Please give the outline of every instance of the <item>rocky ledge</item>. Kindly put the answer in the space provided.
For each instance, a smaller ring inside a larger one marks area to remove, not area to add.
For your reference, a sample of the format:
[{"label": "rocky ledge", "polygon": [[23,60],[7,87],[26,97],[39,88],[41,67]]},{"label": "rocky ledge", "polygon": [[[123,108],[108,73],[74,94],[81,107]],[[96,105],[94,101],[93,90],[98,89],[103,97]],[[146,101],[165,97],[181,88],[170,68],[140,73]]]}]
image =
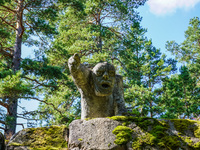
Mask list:
[{"label": "rocky ledge", "polygon": [[[33,128],[25,129],[19,132],[12,138],[8,144],[8,150],[26,150],[30,149],[39,150],[68,150],[121,150],[165,150],[200,150],[200,122],[198,121],[177,119],[171,120],[159,120],[151,118],[141,118],[129,116],[116,116],[108,118],[100,118],[85,120],[76,120],[71,123],[69,127],[69,136],[68,131],[65,126],[56,126],[40,128]],[[67,146],[67,141],[68,143],[68,149]]]}]

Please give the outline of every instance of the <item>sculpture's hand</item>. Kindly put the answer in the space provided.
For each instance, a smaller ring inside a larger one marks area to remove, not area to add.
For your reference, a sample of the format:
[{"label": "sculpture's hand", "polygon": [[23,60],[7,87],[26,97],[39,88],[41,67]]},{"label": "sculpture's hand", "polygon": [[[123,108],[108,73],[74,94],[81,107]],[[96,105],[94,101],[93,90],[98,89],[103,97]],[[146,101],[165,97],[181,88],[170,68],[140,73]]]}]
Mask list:
[{"label": "sculpture's hand", "polygon": [[78,54],[76,52],[74,55],[69,58],[68,63],[70,70],[74,70],[74,71],[79,67],[80,63],[80,58]]}]

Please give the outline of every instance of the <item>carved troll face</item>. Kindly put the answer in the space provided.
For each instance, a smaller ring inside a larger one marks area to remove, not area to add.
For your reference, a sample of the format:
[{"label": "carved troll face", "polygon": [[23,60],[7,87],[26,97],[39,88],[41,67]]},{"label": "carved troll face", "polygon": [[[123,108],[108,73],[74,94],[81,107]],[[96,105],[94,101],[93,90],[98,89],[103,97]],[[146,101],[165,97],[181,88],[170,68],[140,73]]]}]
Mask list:
[{"label": "carved troll face", "polygon": [[115,70],[114,66],[106,62],[102,62],[104,63],[98,63],[93,69],[93,76],[94,86],[95,94],[98,96],[108,96],[112,94],[114,86],[115,80]]}]

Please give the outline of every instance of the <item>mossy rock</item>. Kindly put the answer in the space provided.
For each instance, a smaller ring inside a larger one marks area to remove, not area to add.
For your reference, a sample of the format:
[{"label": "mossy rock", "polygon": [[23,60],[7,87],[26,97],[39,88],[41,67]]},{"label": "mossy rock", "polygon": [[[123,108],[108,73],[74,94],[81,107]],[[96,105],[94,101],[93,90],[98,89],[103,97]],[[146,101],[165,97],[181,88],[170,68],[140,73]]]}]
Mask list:
[{"label": "mossy rock", "polygon": [[[141,118],[129,116],[116,116],[112,117],[108,117],[114,120],[119,121],[125,126],[132,129],[132,140],[128,144],[132,144],[132,148],[135,150],[152,149],[165,150],[177,150],[181,149],[194,150],[200,150],[200,122],[191,120],[183,119],[163,120],[159,120],[152,118],[145,117]],[[118,139],[117,135],[116,137],[116,141]],[[134,126],[132,125],[135,124]]]},{"label": "mossy rock", "polygon": [[[152,149],[157,150],[200,150],[200,122],[198,121],[182,119],[164,120],[160,120],[152,118],[145,117],[141,118],[129,116],[113,116],[115,117],[103,118],[99,118],[88,120],[75,120],[73,126],[70,127],[75,127],[72,137],[73,135],[71,146],[84,147],[88,146],[98,150],[98,149],[102,143],[106,148],[103,149],[113,149],[113,147],[117,147],[121,150],[133,149],[134,150]],[[28,150],[67,150],[67,144],[66,140],[68,135],[66,126],[50,126],[52,127],[34,128],[25,129],[19,132],[12,138],[8,144],[8,150],[12,150],[17,147],[22,147]],[[98,142],[99,139],[103,139]]]},{"label": "mossy rock", "polygon": [[116,135],[116,140],[114,142],[115,144],[120,145],[124,145],[128,143],[132,138],[132,134],[133,130],[130,128],[125,126],[118,126],[111,132]]},{"label": "mossy rock", "polygon": [[30,128],[28,128],[18,132],[16,135],[14,135],[8,144],[8,149],[10,150],[14,147],[27,147],[27,149],[38,150],[67,150],[67,140],[66,142],[67,136],[67,127],[65,126],[51,126],[49,127]]}]

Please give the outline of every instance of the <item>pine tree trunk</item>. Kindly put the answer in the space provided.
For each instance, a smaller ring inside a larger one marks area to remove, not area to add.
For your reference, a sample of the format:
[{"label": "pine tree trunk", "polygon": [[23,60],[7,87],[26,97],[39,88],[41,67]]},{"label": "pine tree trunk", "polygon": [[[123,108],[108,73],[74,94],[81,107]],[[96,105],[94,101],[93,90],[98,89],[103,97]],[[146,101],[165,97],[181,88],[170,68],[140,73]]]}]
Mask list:
[{"label": "pine tree trunk", "polygon": [[18,99],[16,98],[9,98],[9,109],[10,113],[7,117],[5,131],[5,137],[6,139],[10,139],[12,136],[13,135],[14,135],[16,131],[17,117],[17,105]]},{"label": "pine tree trunk", "polygon": [[[14,72],[18,71],[20,68],[21,54],[22,40],[22,36],[24,31],[23,24],[23,0],[18,0],[18,4],[16,13],[17,17],[16,30],[16,37],[14,50],[13,61],[12,68]],[[16,97],[10,97],[8,101],[9,107],[9,113],[7,118],[8,118],[6,126],[5,135],[6,139],[8,139],[13,135],[14,135],[16,131],[17,119],[17,114],[18,98]]]},{"label": "pine tree trunk", "polygon": [[20,69],[21,53],[22,40],[22,36],[24,31],[23,22],[23,0],[19,0],[17,15],[16,33],[16,38],[14,51],[13,62],[13,70],[16,71]]}]

